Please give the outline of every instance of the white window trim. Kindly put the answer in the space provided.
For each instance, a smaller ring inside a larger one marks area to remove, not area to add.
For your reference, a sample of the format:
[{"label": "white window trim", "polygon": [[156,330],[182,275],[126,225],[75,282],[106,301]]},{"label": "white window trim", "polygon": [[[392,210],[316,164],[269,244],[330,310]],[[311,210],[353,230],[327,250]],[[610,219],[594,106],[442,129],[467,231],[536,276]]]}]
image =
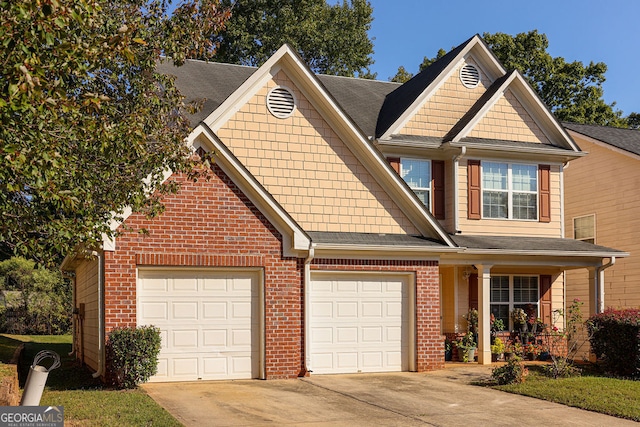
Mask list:
[{"label": "white window trim", "polygon": [[[495,274],[494,277],[509,277],[509,302],[496,302],[490,301],[490,305],[508,305],[509,309],[508,310],[509,315],[508,319],[508,323],[504,327],[511,331],[514,327],[513,322],[511,318],[511,314],[513,310],[515,305],[524,305],[528,304],[535,305],[537,308],[538,318],[540,314],[540,275],[524,274]],[[514,302],[514,277],[537,277],[537,297],[535,302]]]},{"label": "white window trim", "polygon": [[[540,214],[539,199],[540,199],[539,192],[540,187],[539,176],[536,176],[536,191],[514,191],[512,183],[513,174],[512,173],[512,165],[536,166],[536,171],[540,170],[538,164],[522,163],[515,163],[491,160],[480,161],[481,169],[481,205],[482,219],[513,221],[519,221],[538,222]],[[485,189],[482,183],[484,179],[484,167],[485,163],[490,163],[507,164],[507,190],[497,189]],[[507,218],[498,218],[485,216],[484,201],[484,195],[485,191],[507,193],[507,208],[508,214]],[[513,218],[513,193],[522,194],[535,194],[536,206],[536,219],[517,218]]]},{"label": "white window trim", "polygon": [[[596,219],[596,215],[597,214],[594,213],[590,214],[573,217],[572,221],[573,231],[573,238],[576,240],[582,241],[586,241],[590,239],[593,239],[593,244],[596,244],[596,226],[597,224]],[[576,238],[576,220],[578,219],[587,218],[589,217],[593,217],[593,227],[592,231],[593,231],[592,237],[588,238],[579,238],[581,239]]]},{"label": "white window trim", "polygon": [[429,170],[430,174],[429,179],[429,187],[412,187],[406,180],[405,182],[410,188],[413,191],[427,191],[429,196],[429,204],[428,209],[431,213],[433,209],[433,188],[432,190],[433,182],[433,165],[431,159],[420,158],[416,157],[400,157],[400,175],[404,182],[403,169],[403,160],[409,160],[420,161],[429,163]]}]

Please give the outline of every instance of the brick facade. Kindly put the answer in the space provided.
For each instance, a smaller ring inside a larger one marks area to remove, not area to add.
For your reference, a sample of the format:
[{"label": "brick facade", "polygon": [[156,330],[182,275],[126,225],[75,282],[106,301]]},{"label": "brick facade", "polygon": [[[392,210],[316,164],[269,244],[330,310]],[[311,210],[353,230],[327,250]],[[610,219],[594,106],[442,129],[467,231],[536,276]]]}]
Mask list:
[{"label": "brick facade", "polygon": [[[136,325],[136,270],[142,266],[177,267],[257,267],[263,269],[265,310],[265,370],[267,379],[292,378],[304,375],[304,332],[303,285],[304,259],[282,257],[281,237],[277,231],[224,173],[215,165],[209,179],[192,182],[182,176],[174,177],[181,185],[180,193],[164,198],[165,212],[156,218],[150,219],[141,214],[133,214],[127,219],[121,235],[117,238],[115,252],[105,252],[105,326],[107,333],[116,327]],[[416,278],[416,310],[417,368],[419,372],[443,367],[442,343],[438,289],[438,263],[433,261],[335,260],[316,259],[311,267],[313,271],[331,270],[338,271],[413,272]]]},{"label": "brick facade", "polygon": [[[136,267],[142,266],[237,267],[259,267],[263,269],[265,285],[265,319],[266,375],[267,379],[296,377],[301,374],[302,346],[302,261],[295,258],[283,258],[281,238],[278,232],[220,169],[215,166],[210,178],[192,182],[181,176],[175,178],[181,185],[180,193],[164,198],[166,211],[157,218],[149,219],[141,214],[133,214],[126,220],[126,226],[133,228],[118,237],[116,252],[105,252],[105,325],[107,333],[116,326],[132,326],[136,324]],[[144,227],[149,233],[136,232]]]}]

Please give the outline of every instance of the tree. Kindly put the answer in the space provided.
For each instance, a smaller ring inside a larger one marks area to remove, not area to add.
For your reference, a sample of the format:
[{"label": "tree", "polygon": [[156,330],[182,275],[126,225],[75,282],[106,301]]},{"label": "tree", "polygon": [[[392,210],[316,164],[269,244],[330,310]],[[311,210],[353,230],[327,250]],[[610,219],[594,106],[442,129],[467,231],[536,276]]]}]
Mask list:
[{"label": "tree", "polygon": [[630,114],[627,118],[628,124],[630,129],[640,129],[640,113],[635,113],[635,112]]},{"label": "tree", "polygon": [[372,7],[367,0],[345,0],[340,4],[330,5],[324,0],[222,0],[221,4],[232,9],[232,15],[223,31],[219,32],[213,39],[219,46],[215,61],[254,66],[259,66],[284,44],[288,43],[297,51],[314,72],[333,75],[370,77],[368,68],[372,63],[373,45],[367,34],[372,22]]},{"label": "tree", "polygon": [[36,267],[35,262],[21,257],[14,257],[0,263],[0,288],[1,300],[0,307],[1,331],[19,334],[62,334],[68,332],[71,324],[71,287],[69,281],[63,279],[60,272],[47,270],[41,267]]},{"label": "tree", "polygon": [[[388,80],[395,82],[403,83],[409,80],[413,77],[413,74],[408,72],[403,66],[399,66],[397,74]],[[425,56],[422,62],[419,67],[419,72],[422,72],[437,60],[446,55],[447,52],[443,48],[439,49],[435,58],[429,58]]]},{"label": "tree", "polygon": [[177,190],[171,181],[163,183],[165,170],[190,172],[193,161],[184,141],[191,128],[181,111],[185,106],[172,78],[155,73],[155,65],[164,53],[178,66],[189,56],[211,57],[215,49],[209,36],[220,29],[229,12],[219,6],[217,0],[186,0],[168,17],[166,0],[0,0],[0,134],[0,244],[5,252],[36,257],[42,262],[53,263],[80,243],[90,246],[100,244],[103,234],[112,235],[108,221],[122,217],[125,206],[152,214],[162,210],[159,200],[163,192]]}]

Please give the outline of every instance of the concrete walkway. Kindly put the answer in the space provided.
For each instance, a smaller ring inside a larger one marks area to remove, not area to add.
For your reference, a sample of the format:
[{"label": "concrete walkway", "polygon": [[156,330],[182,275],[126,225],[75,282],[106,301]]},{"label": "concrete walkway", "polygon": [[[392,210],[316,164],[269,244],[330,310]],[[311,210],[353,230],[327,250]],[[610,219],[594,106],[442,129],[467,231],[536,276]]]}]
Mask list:
[{"label": "concrete walkway", "polygon": [[445,426],[469,425],[474,426],[539,426],[544,424],[559,426],[617,426],[638,425],[633,422],[531,398],[511,394],[468,384],[490,378],[491,368],[477,365],[455,365],[444,370],[428,373],[403,373],[336,375],[318,375],[303,379],[262,381],[258,380],[220,381],[184,383],[153,383],[142,386],[150,396],[186,426]]}]

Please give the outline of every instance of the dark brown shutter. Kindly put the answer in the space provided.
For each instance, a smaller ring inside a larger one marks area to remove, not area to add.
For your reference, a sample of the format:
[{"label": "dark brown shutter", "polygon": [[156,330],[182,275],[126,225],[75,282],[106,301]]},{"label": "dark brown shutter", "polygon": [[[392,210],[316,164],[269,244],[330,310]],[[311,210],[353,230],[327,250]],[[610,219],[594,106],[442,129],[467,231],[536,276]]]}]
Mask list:
[{"label": "dark brown shutter", "polygon": [[543,323],[550,326],[552,325],[552,294],[551,290],[552,278],[550,275],[540,275],[540,317]]},{"label": "dark brown shutter", "polygon": [[432,180],[433,184],[432,207],[433,215],[438,219],[445,220],[445,165],[444,161],[438,160],[432,160]]},{"label": "dark brown shutter", "polygon": [[468,219],[481,219],[481,186],[480,160],[468,160],[467,172],[468,174]]},{"label": "dark brown shutter", "polygon": [[550,201],[551,197],[550,180],[550,165],[539,165],[539,207],[540,211],[539,216],[539,222],[551,222],[551,212]]},{"label": "dark brown shutter", "polygon": [[468,279],[469,291],[469,309],[478,309],[478,274],[471,274]]},{"label": "dark brown shutter", "polygon": [[387,159],[392,168],[396,171],[396,173],[400,174],[400,158],[395,157],[391,157]]}]

